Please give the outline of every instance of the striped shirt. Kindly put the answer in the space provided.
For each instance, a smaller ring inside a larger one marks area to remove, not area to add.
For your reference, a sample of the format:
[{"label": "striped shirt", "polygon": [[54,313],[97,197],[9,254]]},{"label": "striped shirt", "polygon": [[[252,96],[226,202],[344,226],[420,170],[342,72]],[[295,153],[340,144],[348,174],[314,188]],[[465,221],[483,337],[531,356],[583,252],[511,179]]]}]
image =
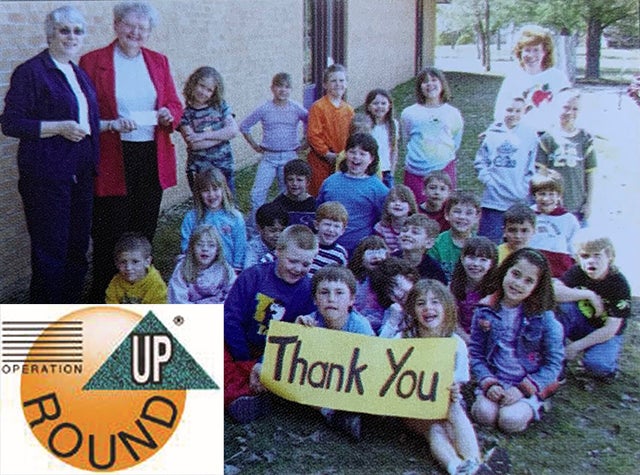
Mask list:
[{"label": "striped shirt", "polygon": [[313,275],[317,270],[324,266],[333,264],[334,265],[346,266],[347,262],[348,254],[345,248],[336,242],[330,245],[320,245],[318,253],[314,259],[309,272],[309,275]]}]

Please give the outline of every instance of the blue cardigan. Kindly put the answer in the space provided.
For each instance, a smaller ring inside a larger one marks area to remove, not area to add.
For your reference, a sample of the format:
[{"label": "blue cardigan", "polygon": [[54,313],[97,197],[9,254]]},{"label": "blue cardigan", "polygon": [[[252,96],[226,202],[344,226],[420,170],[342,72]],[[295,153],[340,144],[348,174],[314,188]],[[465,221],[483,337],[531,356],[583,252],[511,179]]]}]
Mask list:
[{"label": "blue cardigan", "polygon": [[40,138],[41,121],[79,120],[78,105],[76,97],[68,83],[63,72],[56,67],[47,49],[18,66],[12,75],[9,89],[5,98],[5,108],[0,120],[3,133],[8,136],[19,138],[20,142],[18,150],[18,167],[21,176],[58,180],[69,180],[75,175],[81,163],[89,159],[94,169],[97,168],[99,139],[100,134],[98,105],[94,87],[84,71],[72,63],[75,74],[87,100],[89,112],[91,151],[89,156],[81,151],[87,149],[59,135],[47,138]]}]

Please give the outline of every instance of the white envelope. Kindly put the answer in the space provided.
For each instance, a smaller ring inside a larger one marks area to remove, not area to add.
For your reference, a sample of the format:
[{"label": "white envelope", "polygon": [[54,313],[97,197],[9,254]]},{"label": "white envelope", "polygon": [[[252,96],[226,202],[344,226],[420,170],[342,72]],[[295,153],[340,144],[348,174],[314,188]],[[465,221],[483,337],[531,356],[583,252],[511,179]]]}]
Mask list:
[{"label": "white envelope", "polygon": [[136,122],[137,126],[153,126],[157,125],[157,111],[153,110],[147,111],[131,111],[129,117]]}]

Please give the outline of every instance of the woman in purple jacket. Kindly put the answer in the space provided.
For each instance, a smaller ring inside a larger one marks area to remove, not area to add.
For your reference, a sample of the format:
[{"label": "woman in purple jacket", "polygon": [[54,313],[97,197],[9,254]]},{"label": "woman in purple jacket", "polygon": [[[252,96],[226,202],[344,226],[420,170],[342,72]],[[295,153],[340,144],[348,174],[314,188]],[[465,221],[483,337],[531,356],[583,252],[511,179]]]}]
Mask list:
[{"label": "woman in purple jacket", "polygon": [[77,57],[83,44],[86,22],[81,13],[73,7],[64,6],[51,11],[44,20],[48,48],[17,67],[11,78],[10,87],[5,98],[5,108],[0,120],[4,135],[20,138],[17,157],[19,174],[18,188],[22,198],[27,227],[31,242],[31,266],[30,303],[80,303],[87,266],[87,254],[91,225],[93,194],[93,181],[98,159],[98,140],[100,129],[96,96],[89,78],[72,60]]}]

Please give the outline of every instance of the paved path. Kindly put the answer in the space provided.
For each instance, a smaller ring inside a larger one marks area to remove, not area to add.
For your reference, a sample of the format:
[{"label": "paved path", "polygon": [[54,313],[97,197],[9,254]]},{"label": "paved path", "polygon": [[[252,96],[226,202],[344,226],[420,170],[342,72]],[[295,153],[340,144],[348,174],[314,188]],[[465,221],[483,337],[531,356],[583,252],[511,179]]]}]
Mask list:
[{"label": "paved path", "polygon": [[607,228],[616,248],[616,263],[630,282],[633,296],[640,296],[640,109],[629,97],[620,94],[620,88],[585,88],[585,111],[590,115],[585,123],[592,132],[597,135],[596,144],[598,155],[598,168],[595,175],[594,196],[594,208],[590,226]]},{"label": "paved path", "polygon": [[[597,137],[595,143],[598,156],[598,166],[594,178],[594,207],[589,226],[605,228],[613,241],[616,249],[616,263],[629,281],[632,289],[632,295],[640,297],[640,108],[624,94],[624,86],[578,86],[584,93],[582,116],[584,127]],[[479,62],[467,59],[457,59],[450,56],[437,59],[436,66],[442,69],[478,73],[483,72]],[[513,67],[513,63],[499,61],[494,64],[492,74],[503,74]]]}]

